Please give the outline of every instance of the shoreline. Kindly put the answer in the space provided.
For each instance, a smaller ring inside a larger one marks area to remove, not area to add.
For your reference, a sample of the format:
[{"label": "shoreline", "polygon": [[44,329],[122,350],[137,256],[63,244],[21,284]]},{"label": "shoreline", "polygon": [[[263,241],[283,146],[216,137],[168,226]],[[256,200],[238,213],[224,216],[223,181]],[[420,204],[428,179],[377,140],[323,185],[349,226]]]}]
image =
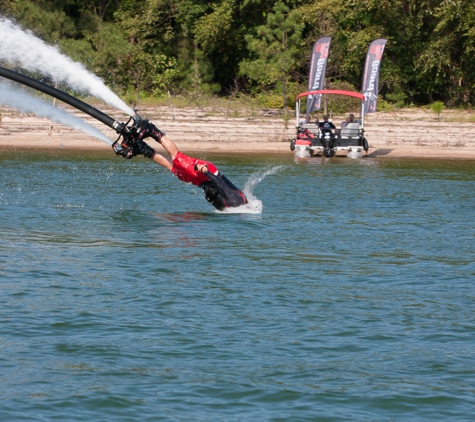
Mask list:
[{"label": "shoreline", "polygon": [[[0,151],[37,152],[81,152],[88,151],[110,153],[115,156],[111,146],[105,144],[99,141],[96,142],[88,140],[80,142],[61,141],[57,143],[48,139],[47,141],[30,142],[19,139],[6,143],[0,138]],[[198,156],[205,153],[222,154],[261,155],[265,154],[274,155],[285,155],[293,158],[294,154],[290,149],[288,144],[283,145],[275,143],[271,143],[256,149],[252,145],[225,146],[216,147],[213,143],[202,142],[193,144],[186,142],[178,143],[180,150],[189,155]],[[475,160],[475,149],[458,149],[432,150],[426,147],[413,148],[374,148],[370,147],[368,153],[362,157],[373,158],[413,158]],[[150,145],[161,152],[160,145],[150,142]],[[344,158],[343,155],[335,158]]]},{"label": "shoreline", "polygon": [[[291,121],[286,130],[282,118],[275,112],[262,110],[257,116],[224,118],[218,113],[191,108],[170,111],[169,107],[157,107],[139,110],[142,116],[152,121],[172,139],[183,152],[198,156],[203,153],[248,154],[272,154],[294,156],[290,148],[290,140],[295,134],[295,122]],[[475,120],[470,112],[464,112],[469,123],[454,123],[450,121],[450,114],[446,113],[445,120],[436,120],[432,112],[408,109],[388,113],[384,112],[372,113],[365,120],[365,134],[371,146],[366,157],[377,158],[419,158],[464,159],[475,160]],[[0,150],[37,151],[111,151],[111,146],[84,133],[45,119],[6,108],[2,108],[2,116],[0,128]],[[110,139],[111,143],[117,139],[117,134],[111,129],[92,118],[70,108],[68,111],[98,129]],[[114,110],[106,111],[119,121],[126,120]],[[160,152],[160,147],[154,140],[149,140],[149,144]],[[333,120],[337,127],[341,117],[335,117]]]}]

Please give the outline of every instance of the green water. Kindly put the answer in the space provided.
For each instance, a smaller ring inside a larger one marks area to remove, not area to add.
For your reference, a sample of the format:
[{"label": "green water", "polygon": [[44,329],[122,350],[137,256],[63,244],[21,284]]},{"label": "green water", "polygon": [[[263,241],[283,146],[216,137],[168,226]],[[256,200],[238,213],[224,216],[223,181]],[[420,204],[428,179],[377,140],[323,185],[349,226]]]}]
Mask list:
[{"label": "green water", "polygon": [[0,167],[0,420],[151,421],[163,420],[270,421],[363,421],[472,420],[475,413],[475,230],[473,224],[475,181],[474,161],[370,159],[314,159],[298,162],[287,156],[202,156],[214,162],[237,186],[246,187],[262,205],[261,213],[221,214],[214,211],[197,188],[184,184],[143,158],[125,161],[110,154],[1,152]]}]

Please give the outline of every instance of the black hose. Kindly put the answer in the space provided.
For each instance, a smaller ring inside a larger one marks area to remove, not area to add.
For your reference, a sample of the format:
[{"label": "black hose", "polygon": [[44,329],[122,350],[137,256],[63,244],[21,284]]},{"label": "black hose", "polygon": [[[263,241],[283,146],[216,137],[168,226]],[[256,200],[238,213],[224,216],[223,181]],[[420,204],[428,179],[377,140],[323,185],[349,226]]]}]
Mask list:
[{"label": "black hose", "polygon": [[2,67],[0,67],[0,76],[7,78],[40,91],[56,98],[68,104],[100,121],[120,133],[123,126],[123,124],[115,120],[109,116],[88,104],[71,96],[68,94],[55,88],[41,82],[19,73]]}]

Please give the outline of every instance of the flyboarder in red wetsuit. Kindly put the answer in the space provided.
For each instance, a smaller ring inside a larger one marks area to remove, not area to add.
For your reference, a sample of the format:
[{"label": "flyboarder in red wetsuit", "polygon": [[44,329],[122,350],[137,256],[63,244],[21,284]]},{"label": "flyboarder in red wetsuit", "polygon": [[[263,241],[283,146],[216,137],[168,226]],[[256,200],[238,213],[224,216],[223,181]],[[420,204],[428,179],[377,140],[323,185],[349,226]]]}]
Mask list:
[{"label": "flyboarder in red wetsuit", "polygon": [[[218,210],[223,210],[227,208],[238,207],[248,202],[244,194],[225,176],[219,172],[215,165],[209,162],[188,156],[178,150],[177,146],[162,132],[151,123],[144,119],[141,127],[139,140],[133,148],[131,156],[142,154],[146,157],[153,159],[156,163],[168,169],[181,180],[187,183],[191,183],[203,189],[207,200]],[[142,140],[148,137],[151,137],[162,145],[171,157],[171,160],[156,151]]]}]

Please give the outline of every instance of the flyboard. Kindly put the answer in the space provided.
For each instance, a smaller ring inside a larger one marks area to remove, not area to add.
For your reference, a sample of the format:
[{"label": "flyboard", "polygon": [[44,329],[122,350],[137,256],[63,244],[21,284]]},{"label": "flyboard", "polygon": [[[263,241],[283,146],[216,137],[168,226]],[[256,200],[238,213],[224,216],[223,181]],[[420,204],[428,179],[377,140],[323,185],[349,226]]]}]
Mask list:
[{"label": "flyboard", "polygon": [[85,113],[98,120],[109,127],[115,130],[119,136],[116,141],[112,144],[112,148],[117,155],[121,155],[126,158],[132,158],[133,154],[132,152],[135,145],[139,139],[141,130],[149,121],[143,119],[136,113],[125,123],[116,120],[101,111],[86,103],[64,92],[44,83],[12,70],[0,67],[0,76],[30,87],[60,100]]}]

